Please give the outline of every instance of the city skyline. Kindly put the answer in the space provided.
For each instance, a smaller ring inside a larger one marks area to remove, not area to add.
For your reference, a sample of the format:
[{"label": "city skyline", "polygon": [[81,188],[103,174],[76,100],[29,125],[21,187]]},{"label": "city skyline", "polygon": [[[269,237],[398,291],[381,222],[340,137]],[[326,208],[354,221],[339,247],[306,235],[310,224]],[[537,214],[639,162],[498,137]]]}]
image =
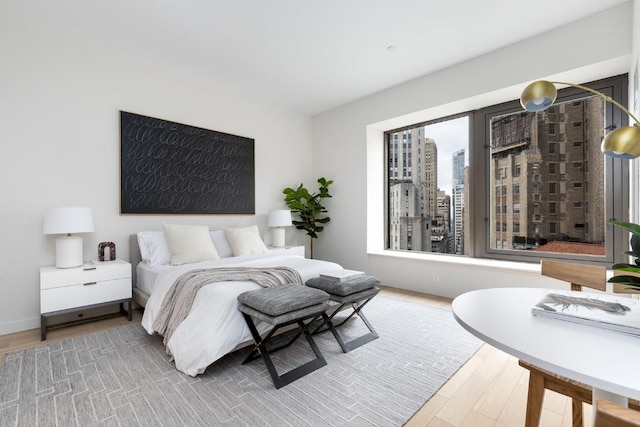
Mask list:
[{"label": "city skyline", "polygon": [[445,121],[424,126],[424,136],[434,140],[438,148],[438,187],[448,195],[452,195],[452,177],[453,171],[452,158],[453,154],[461,149],[465,149],[465,166],[468,166],[468,144],[469,140],[468,117],[464,116],[459,118]]}]

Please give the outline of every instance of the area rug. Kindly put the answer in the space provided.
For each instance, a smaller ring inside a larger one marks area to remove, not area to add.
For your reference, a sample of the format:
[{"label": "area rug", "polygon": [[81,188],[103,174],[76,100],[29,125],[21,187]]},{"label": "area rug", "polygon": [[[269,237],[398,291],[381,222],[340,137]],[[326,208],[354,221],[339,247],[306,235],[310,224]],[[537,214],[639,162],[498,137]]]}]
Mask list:
[{"label": "area rug", "polygon": [[[364,310],[381,338],[345,354],[330,333],[316,335],[316,341],[327,361],[326,366],[280,389],[275,389],[261,359],[241,365],[249,350],[241,349],[224,357],[209,367],[205,373],[194,378],[178,372],[167,358],[160,337],[147,335],[139,323],[6,354],[0,366],[0,426],[338,426],[401,426],[473,355],[481,343],[457,324],[449,311],[378,295]],[[280,373],[313,357],[305,340],[298,340],[293,346],[274,354],[273,358]],[[347,322],[340,331],[349,338],[364,332],[363,324],[358,318]]]}]

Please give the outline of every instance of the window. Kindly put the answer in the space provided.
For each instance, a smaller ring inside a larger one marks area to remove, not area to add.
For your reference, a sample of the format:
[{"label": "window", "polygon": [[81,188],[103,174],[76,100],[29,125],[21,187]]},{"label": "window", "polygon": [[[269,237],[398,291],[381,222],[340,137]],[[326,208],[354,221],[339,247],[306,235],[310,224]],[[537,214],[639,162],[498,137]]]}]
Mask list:
[{"label": "window", "polygon": [[[476,256],[520,260],[547,258],[586,259],[593,261],[594,256],[586,257],[578,244],[592,246],[598,262],[607,265],[615,259],[621,260],[614,248],[619,247],[624,251],[625,242],[620,239],[616,241],[607,222],[608,218],[624,218],[626,214],[622,195],[625,187],[621,182],[628,182],[628,163],[616,161],[601,154],[600,145],[606,129],[610,124],[616,108],[590,92],[574,88],[559,91],[555,104],[557,114],[535,113],[523,113],[517,101],[483,109],[477,121],[482,124],[474,134],[474,138],[490,138],[483,144],[491,148],[482,152],[475,152],[470,160],[475,172],[485,163],[491,168],[504,164],[521,165],[522,175],[517,182],[521,187],[517,201],[520,205],[519,232],[515,232],[515,225],[506,237],[510,244],[508,249],[491,248],[491,243],[501,236],[491,234],[492,228],[484,228],[484,243],[476,242]],[[501,126],[510,117],[517,117],[523,127],[535,128],[525,146],[499,149],[492,143],[494,135],[502,132]],[[602,92],[625,105],[627,75],[585,85]],[[535,248],[527,242],[536,240],[544,242],[564,241],[562,254],[545,249],[545,243]],[[481,185],[482,176],[493,176],[480,170],[470,181]],[[493,192],[486,192],[486,206],[494,206],[499,200],[492,200]],[[586,208],[589,204],[598,206],[587,215]],[[472,234],[479,240],[483,235],[482,230]],[[572,108],[575,101],[580,103],[579,108]],[[488,179],[488,185],[497,184]],[[517,202],[512,198],[512,206]]]},{"label": "window", "polygon": [[[438,121],[421,123],[387,133],[387,224],[401,223],[398,230],[387,225],[389,249],[456,254],[462,254],[464,250],[465,175],[467,167],[468,127],[469,117],[465,115]],[[397,159],[405,159],[406,171],[403,177],[396,177],[391,171]],[[496,171],[493,181],[506,176],[506,168]],[[397,144],[397,135],[405,135],[406,144]],[[501,185],[495,185],[496,196],[500,196],[503,190]],[[455,129],[453,135],[450,129]],[[399,193],[396,189],[403,189]],[[497,210],[495,215],[501,214]]]},{"label": "window", "polygon": [[[386,132],[387,182],[386,231],[390,249],[446,253],[476,257],[535,262],[545,258],[573,260],[586,260],[608,266],[623,261],[628,239],[607,226],[608,217],[628,221],[625,191],[629,188],[629,162],[615,160],[600,154],[600,144],[606,129],[627,125],[628,119],[602,98],[579,88],[569,87],[560,89],[552,111],[533,113],[523,111],[518,100]],[[626,105],[628,76],[624,75],[584,84]],[[460,129],[456,137],[446,137],[435,132],[439,125]],[[411,187],[409,207],[404,210],[405,200],[398,200],[397,194],[406,194],[405,187]],[[544,247],[555,240],[563,240],[562,253]],[[413,223],[412,243],[406,242],[406,226],[401,221]],[[576,244],[592,246],[596,255],[585,256]],[[436,241],[443,241],[444,250],[436,250]],[[469,194],[474,198],[471,205],[464,197]],[[403,189],[400,193],[394,191],[395,187]]]}]

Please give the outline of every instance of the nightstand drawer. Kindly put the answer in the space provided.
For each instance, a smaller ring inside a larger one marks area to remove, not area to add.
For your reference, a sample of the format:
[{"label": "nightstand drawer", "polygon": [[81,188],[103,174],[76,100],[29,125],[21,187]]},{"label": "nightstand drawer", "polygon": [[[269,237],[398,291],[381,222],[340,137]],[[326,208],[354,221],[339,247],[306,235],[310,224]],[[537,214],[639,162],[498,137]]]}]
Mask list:
[{"label": "nightstand drawer", "polygon": [[47,313],[79,307],[131,298],[132,296],[131,277],[119,279],[97,282],[85,282],[85,284],[52,288],[41,290],[41,314]]},{"label": "nightstand drawer", "polygon": [[[120,260],[113,260],[115,261],[98,262],[93,265],[86,264],[79,268],[60,269],[53,267],[40,268],[40,289],[47,289],[84,284],[90,282],[99,282],[131,277],[131,265],[127,262]],[[90,270],[85,270],[85,268],[90,268],[96,267]]]}]

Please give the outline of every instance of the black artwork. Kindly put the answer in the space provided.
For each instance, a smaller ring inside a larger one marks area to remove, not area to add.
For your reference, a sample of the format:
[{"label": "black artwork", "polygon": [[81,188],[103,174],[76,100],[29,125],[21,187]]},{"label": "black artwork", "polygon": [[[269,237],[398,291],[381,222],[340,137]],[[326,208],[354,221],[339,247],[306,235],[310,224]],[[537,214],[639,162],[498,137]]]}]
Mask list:
[{"label": "black artwork", "polygon": [[255,185],[254,140],[247,138],[121,111],[121,213],[202,214],[255,214]]}]

